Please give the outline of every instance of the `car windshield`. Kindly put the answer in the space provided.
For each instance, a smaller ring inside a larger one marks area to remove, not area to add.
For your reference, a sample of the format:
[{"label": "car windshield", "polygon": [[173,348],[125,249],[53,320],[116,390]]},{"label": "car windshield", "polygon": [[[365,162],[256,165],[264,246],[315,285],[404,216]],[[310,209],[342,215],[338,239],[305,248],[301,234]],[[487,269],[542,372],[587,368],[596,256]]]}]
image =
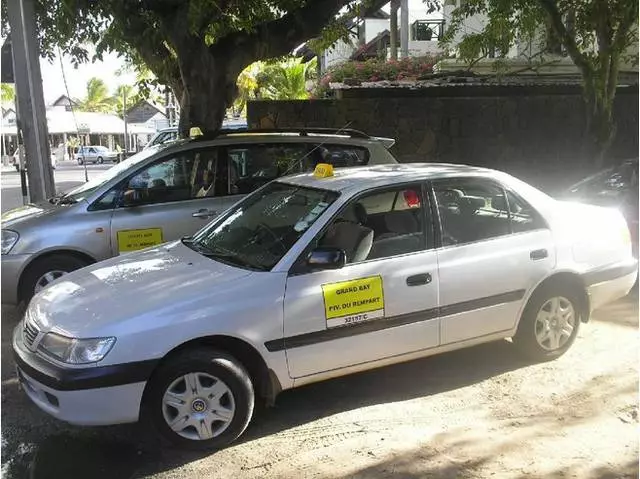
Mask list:
[{"label": "car windshield", "polygon": [[130,157],[126,160],[117,164],[85,183],[59,196],[67,202],[75,203],[82,200],[90,195],[105,183],[122,174],[126,175],[128,171],[146,159],[164,148],[161,144],[158,146],[144,150]]},{"label": "car windshield", "polygon": [[256,270],[267,271],[273,268],[316,220],[339,196],[338,192],[298,186],[277,182],[272,182],[248,197],[227,214],[223,221],[213,223],[199,232],[191,239],[182,240],[186,245],[204,255],[229,264]]},{"label": "car windshield", "polygon": [[638,182],[638,162],[627,162],[618,166],[605,169],[583,180],[569,188],[567,196],[587,199],[599,203],[606,203],[608,201],[617,199],[624,191],[637,186]]}]

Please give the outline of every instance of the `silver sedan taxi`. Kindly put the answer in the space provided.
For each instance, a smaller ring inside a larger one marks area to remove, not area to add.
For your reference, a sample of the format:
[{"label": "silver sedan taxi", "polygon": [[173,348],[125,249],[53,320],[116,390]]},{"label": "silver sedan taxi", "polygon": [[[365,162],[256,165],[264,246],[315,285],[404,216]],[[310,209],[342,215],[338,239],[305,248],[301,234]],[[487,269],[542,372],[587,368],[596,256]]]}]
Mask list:
[{"label": "silver sedan taxi", "polygon": [[210,138],[201,137],[146,149],[75,189],[39,204],[28,205],[2,214],[1,300],[7,305],[26,301],[52,281],[73,270],[113,256],[173,240],[196,232],[214,217],[257,188],[288,172],[312,171],[315,165],[323,161],[342,166],[370,165],[397,163],[387,148],[394,144],[393,139],[372,137],[356,130],[305,129],[301,130],[236,130]]},{"label": "silver sedan taxi", "polygon": [[19,378],[27,395],[43,410],[64,421],[83,426],[141,421],[166,439],[183,446],[220,448],[238,438],[249,424],[257,401],[271,403],[280,391],[339,376],[505,338],[513,338],[514,346],[535,360],[552,360],[567,351],[594,308],[627,294],[635,280],[637,264],[632,255],[628,228],[620,212],[600,207],[561,202],[502,172],[456,165],[410,164],[339,169],[319,164],[314,174],[301,174],[269,182],[191,237],[105,261],[66,275],[35,296],[12,337]]}]

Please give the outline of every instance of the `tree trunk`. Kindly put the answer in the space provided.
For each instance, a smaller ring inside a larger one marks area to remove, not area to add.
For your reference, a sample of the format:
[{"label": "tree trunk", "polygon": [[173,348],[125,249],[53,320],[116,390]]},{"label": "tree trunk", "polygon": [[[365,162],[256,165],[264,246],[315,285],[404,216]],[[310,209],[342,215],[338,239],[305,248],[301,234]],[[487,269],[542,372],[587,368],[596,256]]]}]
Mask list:
[{"label": "tree trunk", "polygon": [[182,91],[179,97],[181,110],[179,125],[179,132],[181,137],[188,137],[191,127],[199,127],[203,134],[211,134],[219,130],[223,122],[227,110],[232,107],[237,91],[236,79],[241,71],[237,63],[233,61],[233,52],[225,50],[211,50],[199,44],[192,47],[189,54],[180,59],[180,68],[182,84]]},{"label": "tree trunk", "polygon": [[608,99],[602,90],[597,88],[589,87],[585,85],[585,100],[587,111],[585,138],[583,155],[590,160],[594,169],[601,169],[608,161],[607,155],[615,136],[615,125],[613,117],[613,99]]}]

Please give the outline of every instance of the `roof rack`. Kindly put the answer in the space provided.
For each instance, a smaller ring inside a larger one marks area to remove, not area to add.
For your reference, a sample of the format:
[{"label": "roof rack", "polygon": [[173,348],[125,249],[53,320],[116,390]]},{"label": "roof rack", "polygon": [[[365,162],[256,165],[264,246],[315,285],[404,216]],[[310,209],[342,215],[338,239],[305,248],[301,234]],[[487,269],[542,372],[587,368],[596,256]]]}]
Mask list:
[{"label": "roof rack", "polygon": [[296,133],[302,136],[306,136],[309,134],[316,134],[339,135],[348,136],[352,138],[370,139],[371,136],[359,130],[351,129],[347,129],[315,127],[305,128],[265,128],[261,129],[239,128],[220,129],[213,135],[207,135],[206,133],[198,138],[211,139],[221,135],[236,134],[243,134],[248,133],[252,134],[283,133]]}]

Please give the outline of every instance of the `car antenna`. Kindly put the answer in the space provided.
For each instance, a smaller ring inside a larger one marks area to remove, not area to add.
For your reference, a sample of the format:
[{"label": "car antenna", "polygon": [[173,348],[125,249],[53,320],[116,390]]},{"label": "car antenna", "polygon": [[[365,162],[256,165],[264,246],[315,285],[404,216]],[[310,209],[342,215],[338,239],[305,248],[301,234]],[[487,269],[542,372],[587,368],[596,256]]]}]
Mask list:
[{"label": "car antenna", "polygon": [[[325,144],[327,143],[327,139],[318,144],[304,155],[291,164],[290,167],[280,176],[285,176],[289,174],[293,169],[295,167],[299,166],[303,160],[310,156],[314,152],[319,149]],[[348,129],[353,122],[354,121],[348,121],[346,124],[331,134],[338,134],[342,131]]]}]

